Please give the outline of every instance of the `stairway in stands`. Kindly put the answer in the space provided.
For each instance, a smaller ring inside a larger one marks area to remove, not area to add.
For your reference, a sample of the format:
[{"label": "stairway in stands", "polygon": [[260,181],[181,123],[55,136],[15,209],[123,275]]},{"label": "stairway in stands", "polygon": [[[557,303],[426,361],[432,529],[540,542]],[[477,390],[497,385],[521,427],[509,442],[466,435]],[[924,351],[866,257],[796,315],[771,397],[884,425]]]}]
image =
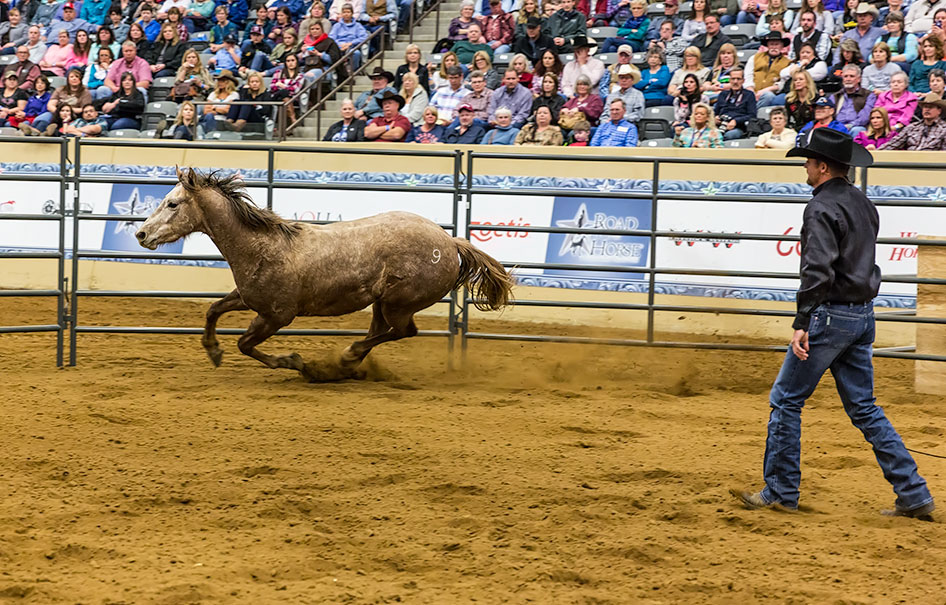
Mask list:
[{"label": "stairway in stands", "polygon": [[[344,94],[339,93],[335,99],[327,102],[322,112],[321,128],[318,127],[315,113],[306,119],[303,126],[296,128],[291,137],[295,139],[310,139],[321,140],[330,125],[340,119],[339,111],[342,100],[348,96],[347,87]],[[432,12],[421,24],[415,25],[413,40],[421,49],[423,63],[425,64],[436,42],[435,34],[436,12]],[[384,53],[384,68],[393,73],[404,61],[405,48],[409,43],[409,36],[406,31],[397,36],[393,48]],[[440,12],[440,25],[439,34],[440,38],[446,37],[450,21],[459,14],[460,0],[443,0]],[[372,88],[368,76],[360,75],[355,81],[352,96],[354,100],[363,92]],[[378,63],[377,61],[368,68],[370,72]]]}]

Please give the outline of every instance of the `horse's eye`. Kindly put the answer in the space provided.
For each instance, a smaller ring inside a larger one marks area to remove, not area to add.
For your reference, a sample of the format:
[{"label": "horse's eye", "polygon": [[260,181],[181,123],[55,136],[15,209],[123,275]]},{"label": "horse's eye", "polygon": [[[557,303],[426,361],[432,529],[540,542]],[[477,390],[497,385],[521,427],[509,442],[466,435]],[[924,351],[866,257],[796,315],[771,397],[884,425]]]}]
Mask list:
[{"label": "horse's eye", "polygon": [[173,209],[177,208],[179,204],[176,202],[168,202],[167,207],[171,209]]}]

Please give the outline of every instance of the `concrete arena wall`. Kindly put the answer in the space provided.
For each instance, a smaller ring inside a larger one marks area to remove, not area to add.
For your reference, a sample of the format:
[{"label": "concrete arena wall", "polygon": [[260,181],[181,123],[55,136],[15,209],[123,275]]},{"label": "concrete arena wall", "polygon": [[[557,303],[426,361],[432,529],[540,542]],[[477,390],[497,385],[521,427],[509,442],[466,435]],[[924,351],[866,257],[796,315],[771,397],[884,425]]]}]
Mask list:
[{"label": "concrete arena wall", "polygon": [[[113,289],[227,291],[234,286],[228,269],[90,261],[80,261],[80,289]],[[82,163],[234,168],[239,169],[266,168],[266,152],[186,149],[130,149],[126,147],[82,147]],[[658,313],[656,328],[659,333],[731,337],[784,341],[791,325],[788,318],[688,313]],[[340,154],[277,153],[275,160],[276,170],[305,170],[415,172],[453,174],[453,159],[363,156]],[[477,160],[474,170],[477,175],[513,176],[650,179],[652,168],[650,164]],[[610,329],[645,329],[647,313],[636,311],[518,307],[505,312],[503,319],[589,326],[600,337]],[[798,166],[753,167],[742,169],[701,165],[672,164],[661,166],[661,179],[728,181],[752,183],[780,183],[801,181],[805,175]],[[0,288],[54,288],[55,261],[0,259]],[[646,294],[551,288],[519,287],[515,293],[518,300],[646,302]],[[685,150],[648,148],[606,150],[617,157],[706,157],[740,159],[782,159],[783,152],[739,150]],[[791,302],[657,295],[658,304],[793,310]],[[935,171],[905,171],[874,169],[869,173],[871,185],[942,186],[942,175]],[[17,159],[24,162],[58,162],[58,147],[0,143],[0,157]],[[882,322],[878,326],[878,344],[882,346],[915,344],[915,327],[907,324]],[[946,163],[946,154],[890,152],[875,154],[878,161]],[[561,149],[477,147],[478,150],[547,155],[562,153]],[[574,149],[568,153],[600,155],[600,150]],[[412,145],[389,145],[384,148],[418,149]],[[445,314],[444,306],[435,306],[429,313]],[[331,145],[309,144],[305,147],[338,149]],[[371,144],[353,144],[351,148],[373,148]],[[474,319],[483,315],[475,312]]]}]

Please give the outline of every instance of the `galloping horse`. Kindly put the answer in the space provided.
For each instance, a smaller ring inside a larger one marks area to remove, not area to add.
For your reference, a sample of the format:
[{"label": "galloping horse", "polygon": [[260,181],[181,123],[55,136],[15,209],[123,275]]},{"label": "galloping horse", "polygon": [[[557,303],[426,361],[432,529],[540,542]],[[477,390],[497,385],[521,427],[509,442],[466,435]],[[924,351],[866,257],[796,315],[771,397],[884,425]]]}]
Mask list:
[{"label": "galloping horse", "polygon": [[408,212],[390,212],[357,220],[318,225],[288,221],[251,203],[239,177],[185,170],[177,172],[179,182],[136,233],[140,245],[151,250],[195,232],[207,233],[230,266],[237,288],[208,308],[202,343],[213,363],[218,366],[223,356],[215,333],[218,317],[230,311],[250,309],[258,313],[238,342],[239,350],[271,368],[292,368],[312,378],[298,353],[279,356],[265,354],[256,347],[298,316],[338,316],[372,306],[373,316],[367,337],[348,346],[342,353],[340,377],[351,376],[372,348],[382,343],[417,335],[413,315],[437,302],[453,289],[468,285],[480,310],[498,310],[508,304],[513,279],[499,262],[462,239],[450,237],[438,224]]}]

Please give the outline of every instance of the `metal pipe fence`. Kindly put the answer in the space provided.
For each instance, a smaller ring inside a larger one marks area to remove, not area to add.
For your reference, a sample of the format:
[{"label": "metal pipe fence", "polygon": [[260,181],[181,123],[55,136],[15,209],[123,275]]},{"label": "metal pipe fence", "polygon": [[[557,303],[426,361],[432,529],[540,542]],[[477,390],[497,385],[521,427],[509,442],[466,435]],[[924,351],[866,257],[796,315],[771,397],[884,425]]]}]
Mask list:
[{"label": "metal pipe fence", "polygon": [[[368,161],[379,156],[447,160],[453,165],[449,183],[410,187],[411,192],[449,194],[451,199],[451,220],[440,225],[455,237],[468,237],[474,231],[642,237],[650,243],[646,267],[522,261],[514,258],[499,259],[505,266],[523,269],[640,274],[646,284],[646,302],[614,302],[547,300],[522,300],[511,303],[522,307],[635,311],[646,313],[646,337],[638,339],[598,338],[550,334],[536,335],[481,332],[470,329],[470,306],[474,302],[469,291],[452,292],[440,302],[448,307],[447,329],[422,331],[420,335],[446,337],[450,359],[457,343],[464,355],[471,340],[496,340],[758,351],[784,351],[786,347],[773,345],[675,341],[656,337],[658,313],[737,315],[752,317],[792,317],[794,311],[701,304],[669,304],[659,301],[658,275],[798,280],[798,272],[704,269],[673,266],[658,259],[658,242],[670,238],[705,237],[707,233],[657,229],[661,202],[674,201],[806,204],[807,196],[772,197],[755,194],[704,195],[661,190],[661,167],[676,164],[726,166],[800,166],[800,162],[707,158],[620,157],[601,155],[541,155],[470,151],[448,150],[353,149],[340,146],[317,148],[271,143],[212,143],[176,141],[127,141],[119,139],[75,139],[74,163],[68,157],[70,141],[64,139],[0,138],[0,142],[56,144],[60,146],[60,174],[14,175],[0,174],[0,180],[59,182],[61,204],[57,215],[0,214],[0,219],[59,221],[59,251],[0,253],[0,258],[58,258],[57,289],[0,291],[0,296],[57,296],[57,320],[55,324],[0,327],[0,332],[57,332],[57,364],[63,364],[65,331],[69,331],[69,365],[77,363],[79,333],[150,334],[201,334],[203,327],[86,325],[80,321],[80,298],[131,297],[214,299],[224,296],[226,292],[147,290],[81,290],[79,260],[106,259],[224,261],[220,254],[184,254],[153,252],[92,250],[80,248],[81,227],[99,221],[144,221],[145,215],[80,213],[80,188],[93,184],[177,184],[176,178],[145,178],[136,176],[89,174],[83,171],[82,149],[92,147],[231,151],[265,154],[265,176],[247,180],[247,187],[265,188],[266,207],[272,210],[276,190],[348,190],[381,192],[404,191],[398,184],[304,182],[282,178],[276,169],[277,154],[333,155],[360,156]],[[477,196],[536,195],[566,197],[602,197],[646,201],[651,212],[649,229],[613,229],[473,224]],[[508,189],[476,183],[476,162],[499,160],[510,163],[526,161],[635,164],[649,167],[650,190],[635,192],[602,192],[573,189]],[[929,325],[946,325],[946,318],[917,316],[915,309],[878,313],[877,321]],[[917,354],[913,346],[897,346],[875,349],[876,357],[946,361],[946,356]],[[798,235],[763,233],[713,233],[712,238],[797,243]],[[359,336],[366,330],[284,329],[277,334],[297,336]],[[875,198],[877,206],[946,208],[946,201]],[[946,279],[890,274],[883,283],[946,285]],[[905,237],[879,238],[878,244],[940,246],[946,242]],[[870,169],[943,170],[943,165],[883,162]],[[65,245],[66,216],[73,215],[71,248]],[[65,278],[65,258],[72,254],[71,279]],[[862,169],[860,183],[866,188],[869,169]],[[220,334],[241,334],[244,330],[222,328]],[[66,203],[69,185],[73,187],[71,209]],[[308,220],[299,222],[326,224],[328,220]]]},{"label": "metal pipe fence", "polygon": [[[0,333],[29,333],[56,332],[56,365],[62,367],[64,359],[64,337],[67,327],[65,262],[66,254],[65,236],[66,230],[66,214],[67,178],[69,167],[67,140],[62,138],[39,137],[31,139],[32,142],[47,146],[59,146],[59,175],[29,174],[0,174],[0,181],[55,182],[59,183],[59,202],[57,212],[50,214],[0,213],[0,221],[46,221],[58,223],[58,249],[54,252],[16,251],[12,252],[0,252],[0,258],[13,259],[57,259],[56,288],[37,290],[22,289],[12,290],[0,290],[0,297],[56,297],[56,312],[55,323],[8,326],[0,326]],[[23,142],[16,137],[0,137],[0,143]]]},{"label": "metal pipe fence", "polygon": [[[273,210],[275,190],[326,190],[393,191],[395,187],[380,185],[340,185],[312,183],[278,178],[276,168],[276,154],[303,154],[311,156],[343,154],[370,157],[409,157],[421,159],[450,159],[453,165],[452,183],[448,185],[417,187],[411,190],[452,195],[453,221],[440,225],[454,236],[458,234],[457,210],[455,201],[460,175],[461,151],[379,149],[346,150],[339,148],[322,149],[281,144],[205,143],[158,141],[139,142],[108,139],[76,139],[76,161],[72,178],[76,191],[75,203],[77,209],[82,185],[95,183],[154,184],[174,185],[178,180],[110,175],[85,175],[82,171],[82,148],[87,147],[185,149],[211,149],[215,151],[232,151],[266,153],[265,179],[246,180],[247,187],[266,187],[266,209]],[[78,301],[83,297],[220,298],[227,292],[142,290],[108,291],[78,289],[80,264],[73,261],[70,325],[70,348],[69,365],[76,365],[78,352],[78,333],[115,334],[202,334],[203,327],[138,326],[96,326],[81,324]],[[82,222],[107,220],[142,221],[148,217],[139,215],[90,214],[80,215],[76,210],[72,255],[75,260],[88,259],[187,260],[225,261],[221,255],[178,254],[174,253],[82,250],[78,244]],[[417,335],[431,337],[446,337],[450,353],[457,333],[453,322],[459,302],[452,294],[439,302],[448,306],[448,322],[445,330],[422,330]],[[364,336],[368,330],[326,329],[287,329],[276,332],[284,336]],[[239,335],[243,329],[217,328],[219,334]],[[332,221],[304,220],[299,222],[325,224]],[[310,163],[317,166],[318,161],[314,159]]]},{"label": "metal pipe fence", "polygon": [[[483,231],[647,237],[650,245],[647,267],[525,262],[516,259],[498,259],[506,268],[645,274],[647,281],[647,303],[615,303],[535,300],[511,302],[519,306],[647,311],[646,339],[609,339],[555,335],[500,334],[474,331],[469,328],[469,306],[474,302],[467,293],[462,300],[463,329],[460,333],[462,351],[465,355],[470,339],[557,342],[657,347],[785,352],[786,346],[659,340],[655,337],[655,314],[661,312],[742,315],[768,317],[793,317],[795,312],[772,309],[738,308],[707,305],[674,305],[657,303],[657,275],[680,275],[798,280],[799,272],[746,271],[685,268],[658,265],[657,240],[671,238],[706,237],[706,233],[687,231],[670,231],[657,229],[660,201],[673,201],[807,204],[808,197],[781,197],[774,199],[770,196],[733,194],[711,196],[660,190],[661,165],[758,166],[802,166],[799,161],[671,157],[616,157],[603,155],[563,154],[549,155],[470,151],[467,156],[466,205],[466,233],[473,229],[474,199],[477,195],[548,196],[594,198],[618,198],[650,201],[650,228],[627,230],[505,225],[478,225],[475,229]],[[510,162],[539,161],[590,163],[651,164],[651,188],[649,192],[603,192],[568,189],[515,190],[474,185],[477,160]],[[874,356],[917,360],[946,361],[946,355],[917,354],[913,345],[874,349]],[[799,235],[751,233],[714,233],[712,238],[754,241],[800,242]],[[913,323],[919,325],[946,325],[946,318],[916,316],[915,310],[908,313],[880,313],[876,321]],[[877,206],[946,208],[946,202],[889,198],[871,198]],[[943,171],[946,165],[896,162],[878,162],[871,168],[875,170],[886,169]],[[877,244],[944,246],[946,241],[886,237],[877,239]],[[946,285],[946,279],[897,276],[884,276],[883,283],[900,283]],[[861,168],[861,186],[866,192],[869,168]]]}]

